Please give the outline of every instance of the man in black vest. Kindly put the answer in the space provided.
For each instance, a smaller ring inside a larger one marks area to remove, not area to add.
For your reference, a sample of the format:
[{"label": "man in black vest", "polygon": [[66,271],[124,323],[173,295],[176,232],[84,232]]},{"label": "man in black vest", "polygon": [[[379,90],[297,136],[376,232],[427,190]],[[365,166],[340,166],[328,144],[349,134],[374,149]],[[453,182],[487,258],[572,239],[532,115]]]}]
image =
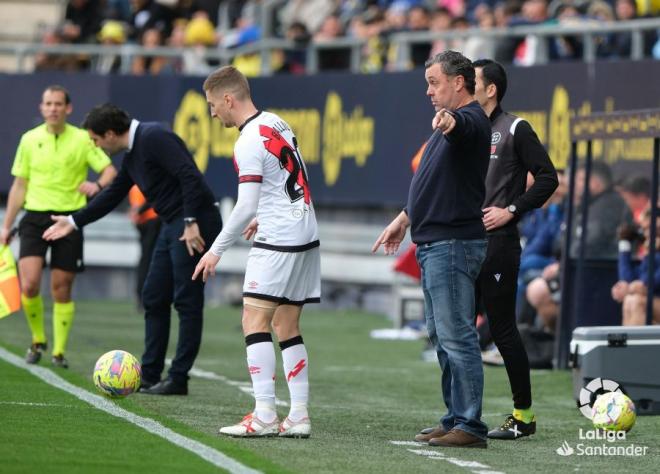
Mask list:
[{"label": "man in black vest", "polygon": [[[475,97],[491,120],[492,130],[490,163],[486,180],[486,196],[484,202],[484,224],[488,233],[488,250],[476,286],[477,305],[485,310],[493,339],[503,358],[513,394],[514,409],[501,426],[488,432],[488,438],[512,440],[533,434],[536,429],[536,420],[531,407],[532,403],[529,365],[528,358],[517,328],[515,312],[518,274],[521,249],[517,223],[523,214],[533,209],[541,207],[558,186],[557,173],[547,153],[529,123],[520,118],[503,111],[500,104],[507,90],[507,77],[504,68],[496,62],[485,59],[474,62],[476,77]],[[526,180],[529,172],[534,176],[534,184],[526,191]]]},{"label": "man in black vest", "polygon": [[[221,229],[222,225],[214,196],[182,140],[176,135],[156,123],[140,122],[129,117],[126,112],[111,104],[94,107],[88,114],[83,125],[94,142],[110,155],[125,151],[120,171],[116,179],[86,207],[68,216],[52,216],[55,223],[44,232],[43,239],[54,240],[103,217],[116,207],[126,196],[134,183],[138,186],[163,222],[155,247],[142,293],[143,304],[145,311],[145,351],[142,357],[142,380],[140,392],[163,395],[187,395],[188,373],[198,353],[201,340],[204,298],[204,281],[190,279],[208,241],[212,242]],[[170,314],[173,303],[179,314],[179,335],[176,352],[167,378],[161,381],[170,332]]]}]

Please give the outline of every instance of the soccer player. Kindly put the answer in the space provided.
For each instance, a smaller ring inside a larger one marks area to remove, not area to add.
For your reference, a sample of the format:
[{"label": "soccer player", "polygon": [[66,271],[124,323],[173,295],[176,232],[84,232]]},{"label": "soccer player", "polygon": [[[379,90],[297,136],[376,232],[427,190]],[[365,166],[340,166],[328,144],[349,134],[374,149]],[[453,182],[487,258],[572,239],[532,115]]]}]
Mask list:
[{"label": "soccer player", "polygon": [[474,97],[475,71],[470,61],[456,51],[444,51],[426,62],[427,93],[437,113],[433,121],[433,130],[410,186],[407,207],[388,225],[375,242],[373,252],[383,245],[386,255],[397,252],[409,226],[412,239],[417,245],[417,256],[422,272],[422,285],[425,301],[425,316],[428,332],[442,370],[442,390],[447,412],[441,419],[440,426],[428,441],[430,445],[467,448],[487,448],[487,427],[481,420],[483,389],[483,369],[474,319],[475,309],[475,283],[485,256],[487,244],[481,210],[485,192],[485,180],[488,169],[491,129],[488,119]]},{"label": "soccer player", "polygon": [[[40,108],[44,123],[24,134],[21,138],[11,172],[14,178],[9,194],[6,212],[0,235],[0,244],[7,244],[10,239],[10,230],[20,210],[24,208],[26,212],[19,224],[20,245],[19,256],[19,269],[22,304],[32,336],[32,342],[26,353],[26,363],[37,364],[48,346],[44,326],[44,308],[40,287],[46,252],[50,246],[51,292],[53,303],[53,332],[52,365],[67,368],[69,363],[64,357],[76,307],[70,296],[76,273],[83,272],[83,233],[78,230],[59,242],[49,242],[42,238],[43,233],[52,223],[50,215],[68,214],[85,206],[88,197],[96,195],[114,179],[116,171],[107,155],[95,145],[85,131],[66,122],[73,109],[68,91],[61,86],[51,85],[43,92]],[[98,181],[86,181],[89,168],[99,174]]]},{"label": "soccer player", "polygon": [[[214,71],[205,81],[204,88],[212,116],[222,121],[225,127],[237,127],[241,133],[233,149],[239,178],[238,198],[228,222],[209,250],[201,259],[192,277],[196,278],[201,274],[204,281],[213,273],[223,253],[244,231],[246,238],[256,237],[248,258],[243,289],[244,305],[242,323],[246,346],[248,368],[252,381],[255,399],[255,409],[236,425],[219,428],[221,434],[239,437],[253,437],[278,435],[284,437],[309,437],[311,430],[308,408],[308,355],[298,326],[303,304],[320,301],[320,258],[317,225],[305,166],[294,134],[289,125],[275,114],[257,110],[251,98],[248,80],[235,67],[227,66]],[[290,412],[283,422],[279,423],[275,406],[275,353],[270,327],[276,334],[282,354],[284,370],[291,398]]]},{"label": "soccer player", "polygon": [[[156,243],[142,293],[142,300],[145,312],[145,349],[142,358],[142,378],[140,392],[155,395],[188,395],[188,374],[198,353],[201,341],[203,321],[204,283],[191,281],[189,277],[204,250],[204,246],[221,230],[221,219],[212,193],[183,141],[175,134],[157,123],[141,122],[130,118],[125,111],[111,104],[94,107],[87,115],[83,126],[95,142],[110,154],[125,152],[119,173],[111,185],[86,207],[68,216],[53,216],[54,223],[43,233],[46,240],[56,240],[106,215],[124,199],[133,185],[137,184],[163,221]],[[179,334],[175,356],[166,379],[160,381],[169,340],[172,304],[179,314]]]}]

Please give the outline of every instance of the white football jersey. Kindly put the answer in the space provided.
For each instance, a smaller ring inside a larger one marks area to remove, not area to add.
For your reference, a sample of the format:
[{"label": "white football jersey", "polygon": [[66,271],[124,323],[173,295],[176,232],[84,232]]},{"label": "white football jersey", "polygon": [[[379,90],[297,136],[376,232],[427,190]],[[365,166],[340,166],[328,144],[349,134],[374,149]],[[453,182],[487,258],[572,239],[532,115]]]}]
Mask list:
[{"label": "white football jersey", "polygon": [[309,185],[307,171],[294,134],[289,125],[277,115],[262,111],[241,127],[240,135],[234,147],[234,156],[239,176],[239,183],[250,182],[262,182],[257,211],[258,230],[255,239],[255,245],[264,244],[271,246],[302,246],[318,240],[318,230]]}]

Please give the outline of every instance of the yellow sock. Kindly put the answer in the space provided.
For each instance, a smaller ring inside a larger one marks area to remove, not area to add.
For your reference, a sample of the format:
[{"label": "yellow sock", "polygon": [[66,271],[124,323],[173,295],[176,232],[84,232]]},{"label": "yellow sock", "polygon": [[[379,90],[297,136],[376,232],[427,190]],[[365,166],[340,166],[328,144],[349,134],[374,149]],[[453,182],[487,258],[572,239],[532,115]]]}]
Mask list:
[{"label": "yellow sock", "polygon": [[40,295],[31,298],[21,293],[21,299],[26,319],[32,335],[32,343],[45,343],[47,341],[44,328],[44,308],[42,296]]},{"label": "yellow sock", "polygon": [[72,323],[74,317],[75,305],[73,301],[65,303],[54,302],[53,311],[53,355],[63,355],[65,352],[69,333]]},{"label": "yellow sock", "polygon": [[535,420],[535,415],[531,408],[525,409],[514,409],[512,414],[514,418],[527,424],[528,424]]}]

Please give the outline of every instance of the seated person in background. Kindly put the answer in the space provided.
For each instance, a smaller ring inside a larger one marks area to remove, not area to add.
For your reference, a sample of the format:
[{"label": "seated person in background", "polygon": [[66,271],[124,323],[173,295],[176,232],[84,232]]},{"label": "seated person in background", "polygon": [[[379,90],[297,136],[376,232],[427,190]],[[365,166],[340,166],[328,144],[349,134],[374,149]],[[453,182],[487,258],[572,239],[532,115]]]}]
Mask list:
[{"label": "seated person in background", "polygon": [[[168,58],[159,56],[137,56],[133,59],[132,68],[132,73],[135,75],[144,75],[148,74],[153,75],[159,75],[168,64]],[[161,31],[156,28],[149,28],[144,31],[141,38],[141,46],[148,49],[158,48],[163,45],[163,40]]]},{"label": "seated person in background", "polygon": [[[611,171],[604,162],[593,162],[588,186],[589,190],[587,233],[585,252],[585,259],[614,259],[617,254],[617,229],[621,223],[631,223],[631,215],[624,201],[613,189]],[[527,287],[526,292],[527,300],[536,310],[540,321],[546,330],[553,331],[559,311],[560,291],[560,263],[552,263],[543,269],[541,277],[532,280]],[[582,232],[581,222],[582,218],[581,206],[584,183],[584,168],[579,168],[576,173],[574,206],[577,210],[572,228],[572,242],[570,252],[571,259],[579,256],[580,237]]]},{"label": "seated person in background", "polygon": [[[655,270],[652,285],[649,284],[648,271],[650,260],[650,253],[647,244],[647,254],[641,262],[634,262],[632,258],[632,251],[635,240],[640,237],[629,226],[622,226],[620,231],[619,252],[619,263],[618,267],[619,281],[613,286],[611,291],[613,299],[618,302],[622,303],[622,311],[623,315],[622,322],[623,326],[646,325],[646,310],[648,289],[651,285],[653,295],[653,324],[660,324],[660,253],[658,249],[660,245],[660,237],[656,237],[655,250]],[[645,240],[648,245],[650,234],[650,211],[646,210],[642,218],[642,226]],[[660,219],[656,223],[656,236],[660,236]]]},{"label": "seated person in background", "polygon": [[528,239],[522,251],[520,267],[520,279],[523,284],[530,280],[532,276],[538,276],[546,266],[554,262],[554,244],[560,233],[564,215],[564,200],[566,192],[566,180],[563,172],[558,172],[559,185],[551,197],[542,208],[537,210],[533,217],[535,218],[535,228],[533,234]]},{"label": "seated person in background", "polygon": [[638,224],[642,224],[642,219],[644,212],[648,209],[650,201],[651,183],[648,177],[641,175],[635,175],[625,179],[615,188],[631,210],[634,222]]}]

